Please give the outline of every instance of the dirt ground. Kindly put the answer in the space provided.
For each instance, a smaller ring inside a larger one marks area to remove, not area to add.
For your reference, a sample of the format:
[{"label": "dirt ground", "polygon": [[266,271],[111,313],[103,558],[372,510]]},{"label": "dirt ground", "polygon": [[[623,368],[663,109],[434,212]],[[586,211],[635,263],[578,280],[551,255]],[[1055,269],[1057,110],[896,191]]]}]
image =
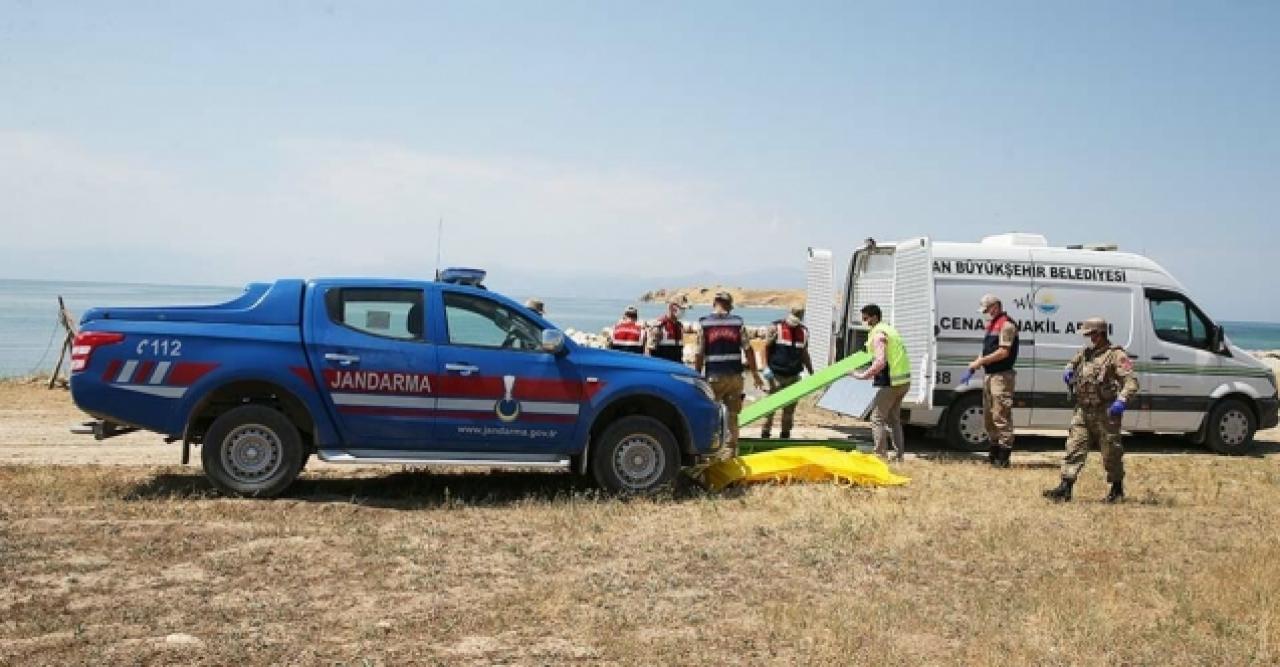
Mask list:
[{"label": "dirt ground", "polygon": [[[896,470],[913,479],[906,488],[862,489],[833,485],[759,486],[712,495],[687,484],[656,499],[622,500],[602,496],[568,474],[430,473],[394,467],[312,466],[283,499],[268,501],[219,498],[194,466],[176,467],[177,448],[152,435],[128,435],[99,444],[65,430],[81,419],[63,391],[0,385],[0,664],[567,664],[1161,664],[1277,664],[1280,660],[1280,434],[1268,431],[1254,456],[1219,457],[1175,439],[1128,440],[1129,501],[1120,507],[1101,504],[1105,488],[1096,454],[1086,468],[1074,503],[1059,507],[1041,499],[1039,491],[1055,482],[1060,437],[1023,436],[1013,470],[992,470],[965,455],[913,441],[914,456]],[[859,433],[859,423],[822,424],[816,410],[804,417],[814,433]]]}]

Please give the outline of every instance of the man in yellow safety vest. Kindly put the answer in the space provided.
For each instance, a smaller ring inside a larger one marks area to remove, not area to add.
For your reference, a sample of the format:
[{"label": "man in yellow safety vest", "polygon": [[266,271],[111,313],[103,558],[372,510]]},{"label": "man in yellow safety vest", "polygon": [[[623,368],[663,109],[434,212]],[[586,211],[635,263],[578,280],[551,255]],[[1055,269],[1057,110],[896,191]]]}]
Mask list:
[{"label": "man in yellow safety vest", "polygon": [[882,321],[882,311],[876,304],[868,304],[861,309],[862,322],[870,328],[865,350],[873,356],[873,361],[869,367],[852,375],[857,380],[873,380],[873,385],[878,388],[873,404],[872,426],[876,455],[887,459],[886,439],[891,439],[895,450],[895,461],[902,461],[905,453],[905,442],[900,412],[903,400],[910,388],[911,372],[910,361],[900,335],[893,327]]}]

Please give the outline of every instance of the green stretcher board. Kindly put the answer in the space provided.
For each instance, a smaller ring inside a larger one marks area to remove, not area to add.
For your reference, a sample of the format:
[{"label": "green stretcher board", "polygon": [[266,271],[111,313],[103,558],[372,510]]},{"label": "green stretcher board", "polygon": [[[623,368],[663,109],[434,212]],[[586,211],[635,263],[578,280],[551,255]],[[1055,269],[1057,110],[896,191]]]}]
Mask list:
[{"label": "green stretcher board", "polygon": [[868,453],[874,451],[874,445],[871,441],[863,439],[819,440],[809,439],[787,440],[752,438],[739,438],[739,455],[763,452],[793,447],[816,446],[828,447],[842,451]]},{"label": "green stretcher board", "polygon": [[769,395],[745,407],[739,414],[738,423],[740,427],[747,425],[797,401],[814,392],[827,387],[853,371],[868,365],[872,362],[872,355],[865,351],[860,351],[829,366],[816,374],[805,378],[778,393]]}]

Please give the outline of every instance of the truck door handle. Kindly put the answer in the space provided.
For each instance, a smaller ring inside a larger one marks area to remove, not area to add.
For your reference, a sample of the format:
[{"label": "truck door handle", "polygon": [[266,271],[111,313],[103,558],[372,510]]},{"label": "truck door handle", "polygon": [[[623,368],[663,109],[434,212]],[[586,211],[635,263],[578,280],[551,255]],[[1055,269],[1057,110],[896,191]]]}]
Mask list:
[{"label": "truck door handle", "polygon": [[456,372],[464,375],[468,375],[479,372],[479,368],[473,365],[468,364],[450,363],[445,363],[445,370],[449,372]]},{"label": "truck door handle", "polygon": [[1169,357],[1165,355],[1155,355],[1150,358],[1155,361],[1169,361]]},{"label": "truck door handle", "polygon": [[326,361],[335,362],[341,365],[346,366],[359,363],[361,357],[354,355],[343,354],[337,353],[327,353],[323,356]]}]

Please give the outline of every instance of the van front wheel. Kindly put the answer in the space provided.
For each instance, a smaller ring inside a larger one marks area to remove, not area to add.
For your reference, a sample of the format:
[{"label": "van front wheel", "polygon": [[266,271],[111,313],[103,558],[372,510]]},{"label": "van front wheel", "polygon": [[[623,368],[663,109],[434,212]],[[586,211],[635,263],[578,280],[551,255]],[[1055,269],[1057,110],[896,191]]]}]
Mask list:
[{"label": "van front wheel", "polygon": [[1220,401],[1209,414],[1205,440],[1210,449],[1220,454],[1231,455],[1243,454],[1251,448],[1257,425],[1253,412],[1245,402],[1233,398]]},{"label": "van front wheel", "polygon": [[980,392],[968,392],[958,396],[954,403],[947,409],[946,439],[950,447],[965,451],[985,451],[988,447],[988,438],[985,430],[984,411]]}]

